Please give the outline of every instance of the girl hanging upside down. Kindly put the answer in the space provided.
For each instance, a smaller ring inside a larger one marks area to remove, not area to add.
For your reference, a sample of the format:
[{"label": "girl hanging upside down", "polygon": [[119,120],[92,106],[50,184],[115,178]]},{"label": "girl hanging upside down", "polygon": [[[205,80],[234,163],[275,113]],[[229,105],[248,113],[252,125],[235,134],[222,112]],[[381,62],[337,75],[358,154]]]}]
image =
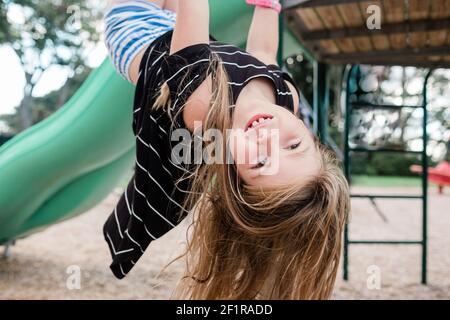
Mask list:
[{"label": "girl hanging upside down", "polygon": [[[315,138],[304,124],[299,107],[299,93],[292,78],[277,65],[278,17],[281,8],[277,0],[246,0],[256,6],[248,37],[246,50],[215,40],[209,33],[209,0],[136,0],[117,2],[106,13],[106,41],[112,62],[121,75],[136,85],[132,126],[136,139],[136,157],[134,174],[116,207],[105,224],[103,232],[113,258],[111,269],[116,277],[122,278],[130,271],[152,241],[161,237],[189,214],[193,214],[186,254],[186,271],[176,290],[177,297],[192,299],[328,299],[332,291],[340,258],[343,228],[349,208],[348,186],[334,155]],[[199,145],[207,161],[192,161]],[[206,139],[200,134],[211,129],[223,134]]]}]

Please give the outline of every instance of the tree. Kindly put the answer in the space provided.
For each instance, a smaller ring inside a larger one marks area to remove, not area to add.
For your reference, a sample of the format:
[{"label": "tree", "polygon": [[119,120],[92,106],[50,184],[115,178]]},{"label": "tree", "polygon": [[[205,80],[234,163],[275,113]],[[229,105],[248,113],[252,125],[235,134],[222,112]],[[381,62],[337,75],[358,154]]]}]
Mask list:
[{"label": "tree", "polygon": [[[98,30],[101,11],[101,7],[95,5],[95,1],[67,0],[48,0],[44,1],[28,0],[1,0],[0,5],[0,44],[11,46],[19,58],[25,78],[25,85],[23,91],[23,98],[18,108],[19,114],[21,131],[37,122],[33,117],[32,107],[36,101],[33,92],[45,71],[52,66],[58,65],[68,68],[72,76],[82,73],[85,68],[86,49],[99,40]],[[63,95],[64,101],[68,97]]]},{"label": "tree", "polygon": [[[88,67],[85,67],[82,73],[77,73],[72,77],[68,78],[64,84],[60,89],[52,91],[42,97],[33,97],[33,107],[31,111],[31,116],[35,124],[46,118],[55,112],[75,93],[85,80],[91,71],[92,69]],[[0,115],[0,122],[7,124],[8,130],[3,130],[11,135],[19,134],[21,125],[21,120],[19,111],[11,114],[4,114]],[[19,106],[15,107],[18,111]]]},{"label": "tree", "polygon": [[[375,109],[368,107],[353,111],[350,139],[351,143],[362,146],[396,148],[401,150],[410,149],[418,151],[422,149],[423,135],[423,113],[421,107],[390,109],[392,110]],[[356,90],[353,94],[355,100],[378,104],[418,106],[423,105],[423,88],[425,76],[428,70],[410,67],[378,67],[362,66],[356,80]],[[450,70],[438,69],[432,73],[427,86],[428,99],[427,104],[428,120],[427,124],[428,134],[428,154],[433,164],[444,158],[446,151],[446,144],[450,136],[450,114],[449,110],[450,86]],[[375,154],[371,159],[361,158],[353,163],[354,172],[370,174],[392,174],[396,172],[406,174],[405,169],[409,170],[409,163],[420,163],[419,158],[411,156],[386,154]]]}]

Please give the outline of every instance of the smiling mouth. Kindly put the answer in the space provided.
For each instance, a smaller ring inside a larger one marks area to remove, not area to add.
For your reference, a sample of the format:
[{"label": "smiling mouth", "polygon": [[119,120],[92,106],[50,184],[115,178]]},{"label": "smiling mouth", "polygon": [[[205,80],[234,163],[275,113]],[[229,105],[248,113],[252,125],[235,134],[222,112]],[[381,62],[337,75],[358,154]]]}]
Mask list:
[{"label": "smiling mouth", "polygon": [[245,132],[251,129],[254,129],[258,127],[263,124],[264,124],[273,119],[273,116],[266,114],[259,114],[254,116],[247,122],[247,123],[244,130]]}]

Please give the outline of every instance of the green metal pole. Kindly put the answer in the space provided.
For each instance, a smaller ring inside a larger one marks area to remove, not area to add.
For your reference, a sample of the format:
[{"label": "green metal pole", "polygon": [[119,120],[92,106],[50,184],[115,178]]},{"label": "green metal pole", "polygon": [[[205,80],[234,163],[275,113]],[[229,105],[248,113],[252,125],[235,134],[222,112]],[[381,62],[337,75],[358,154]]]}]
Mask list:
[{"label": "green metal pole", "polygon": [[[349,139],[350,127],[351,113],[350,92],[350,82],[352,78],[353,74],[354,66],[347,67],[345,83],[345,112],[344,135],[344,173],[349,183],[351,182],[350,175],[350,152]],[[343,279],[347,281],[349,278],[349,237],[348,222],[346,222],[344,230],[344,239],[343,262]]]},{"label": "green metal pole", "polygon": [[[284,55],[283,49],[284,43],[284,11],[280,11],[282,12],[279,15],[279,42],[277,56],[277,61],[280,68],[283,67],[284,63],[284,59],[283,55]],[[284,5],[283,0],[280,0],[280,4],[283,6]]]},{"label": "green metal pole", "polygon": [[421,283],[426,285],[427,281],[427,250],[428,242],[427,229],[428,221],[427,217],[428,203],[428,165],[427,148],[428,138],[427,127],[428,117],[427,106],[428,102],[427,85],[430,77],[432,73],[432,70],[429,70],[426,76],[424,81],[423,94],[423,138],[422,161],[422,218],[422,270]]},{"label": "green metal pole", "polygon": [[329,100],[328,96],[329,94],[327,78],[328,68],[327,64],[321,62],[315,61],[314,66],[314,86],[313,90],[314,100],[313,109],[314,107],[314,130],[319,136],[322,142],[325,143],[327,142],[328,132],[328,108]]}]

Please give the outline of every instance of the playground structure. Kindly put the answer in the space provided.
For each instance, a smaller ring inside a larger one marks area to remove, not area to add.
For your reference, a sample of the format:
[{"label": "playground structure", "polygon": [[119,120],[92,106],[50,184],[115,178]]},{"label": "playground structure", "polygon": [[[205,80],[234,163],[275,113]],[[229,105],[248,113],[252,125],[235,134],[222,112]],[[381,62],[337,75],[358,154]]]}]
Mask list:
[{"label": "playground structure", "polygon": [[[344,142],[343,150],[335,150],[343,156],[345,174],[351,184],[351,160],[353,154],[382,152],[391,153],[416,153],[422,157],[421,191],[420,195],[352,194],[356,198],[367,198],[374,204],[376,199],[415,199],[421,201],[422,215],[422,226],[421,239],[414,241],[395,241],[383,240],[363,241],[350,239],[348,224],[344,234],[344,247],[343,276],[346,281],[349,277],[349,257],[350,245],[420,245],[422,249],[421,266],[421,283],[427,284],[427,216],[428,202],[427,113],[427,83],[434,68],[450,68],[450,1],[444,0],[425,1],[421,0],[377,0],[373,1],[355,0],[285,0],[284,5],[289,8],[285,13],[285,22],[304,46],[309,56],[314,56],[314,89],[313,118],[315,131],[325,143],[336,149],[336,144],[328,134],[328,110],[329,92],[327,78],[330,64],[344,64],[348,66],[344,76],[345,119]],[[390,148],[369,148],[350,144],[349,138],[352,113],[358,109],[372,110],[377,109],[400,109],[403,108],[419,108],[423,110],[422,129],[422,151],[401,150]],[[358,64],[390,66],[394,65],[420,67],[429,69],[423,81],[423,94],[422,103],[417,106],[409,106],[378,104],[359,100],[357,79],[359,71]],[[372,29],[368,19],[372,19]],[[380,25],[376,26],[377,18]]]},{"label": "playground structure", "polygon": [[[349,279],[349,245],[389,244],[402,245],[420,245],[422,249],[422,284],[427,282],[427,210],[428,166],[426,154],[427,134],[427,103],[426,84],[433,68],[450,67],[450,36],[450,0],[418,0],[361,1],[355,0],[287,0],[283,3],[287,9],[280,17],[280,47],[278,59],[281,66],[285,58],[302,51],[306,57],[314,61],[314,101],[312,107],[314,131],[343,157],[346,175],[351,183],[351,156],[357,152],[401,152],[388,149],[365,149],[349,145],[348,141],[351,113],[358,108],[401,108],[405,106],[367,104],[358,100],[350,86],[358,76],[358,64],[412,66],[428,68],[430,71],[425,79],[422,105],[416,107],[423,109],[423,150],[418,153],[422,156],[422,193],[416,196],[352,195],[369,199],[384,198],[417,199],[422,201],[422,239],[415,241],[351,241],[347,226],[345,231],[344,252],[344,278]],[[105,61],[89,78],[70,101],[57,113],[10,140],[0,148],[0,244],[5,244],[35,232],[49,225],[84,212],[102,200],[132,167],[134,160],[134,141],[131,129],[131,111],[133,88],[115,73],[109,61]],[[211,0],[211,32],[217,39],[243,47],[250,22],[252,11],[242,0]],[[348,68],[344,78],[346,103],[344,145],[341,149],[328,135],[328,73],[330,64],[347,64]],[[366,26],[367,9],[369,5],[376,5],[382,10],[382,30],[368,30]]]}]

